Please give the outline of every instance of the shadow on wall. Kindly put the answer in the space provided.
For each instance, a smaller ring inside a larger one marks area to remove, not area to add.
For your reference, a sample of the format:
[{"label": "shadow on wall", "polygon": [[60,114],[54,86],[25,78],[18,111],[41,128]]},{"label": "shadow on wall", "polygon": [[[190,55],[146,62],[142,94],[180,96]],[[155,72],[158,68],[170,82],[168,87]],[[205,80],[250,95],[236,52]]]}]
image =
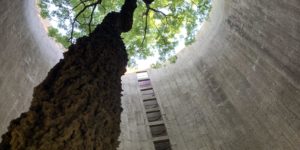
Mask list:
[{"label": "shadow on wall", "polygon": [[0,45],[2,45],[0,53],[0,89],[1,93],[0,102],[0,132],[1,136],[5,132],[10,121],[19,116],[22,112],[27,111],[32,99],[33,88],[44,79],[47,73],[58,61],[63,55],[56,45],[47,35],[40,21],[35,4],[35,0],[27,0],[25,1],[0,1],[1,10],[0,19],[0,24],[1,28],[0,33],[1,34],[0,41]]},{"label": "shadow on wall", "polygon": [[[283,1],[279,0],[267,1],[253,0],[249,1],[227,0],[215,0],[209,21],[204,25],[199,34],[196,43],[188,47],[179,54],[177,63],[158,70],[149,70],[149,75],[158,100],[164,113],[167,128],[172,149],[179,150],[212,149],[239,150],[243,149],[260,150],[268,149],[289,150],[297,150],[300,146],[300,134],[299,130],[300,122],[300,104],[299,100],[300,94],[300,69],[299,65],[300,33],[299,10],[300,4],[298,0]],[[54,44],[49,40],[40,23],[34,8],[34,0],[20,2],[14,1],[0,1],[1,10],[0,19],[0,43],[3,47],[0,53],[0,89],[1,93],[0,104],[0,117],[1,123],[0,134],[5,132],[10,120],[17,117],[22,112],[28,109],[32,96],[32,90],[45,76],[48,71],[61,56]],[[143,147],[141,143],[123,137],[121,146],[134,148]],[[123,121],[128,115],[137,120],[135,112],[128,111],[124,114]],[[138,137],[139,133],[122,130],[127,133],[129,137]],[[137,129],[136,125],[128,124],[128,128]],[[124,109],[128,109],[132,106],[130,100]]]},{"label": "shadow on wall", "polygon": [[299,130],[300,122],[300,28],[299,15],[300,1],[296,0],[286,1],[275,0],[267,1],[253,0],[249,1],[229,0],[214,0],[211,15],[199,33],[196,42],[179,53],[177,63],[157,70],[149,70],[149,75],[158,100],[161,102],[161,107],[165,113],[166,123],[172,148],[180,150],[211,149],[240,150],[244,149],[257,150],[297,150],[300,146],[300,134]]}]

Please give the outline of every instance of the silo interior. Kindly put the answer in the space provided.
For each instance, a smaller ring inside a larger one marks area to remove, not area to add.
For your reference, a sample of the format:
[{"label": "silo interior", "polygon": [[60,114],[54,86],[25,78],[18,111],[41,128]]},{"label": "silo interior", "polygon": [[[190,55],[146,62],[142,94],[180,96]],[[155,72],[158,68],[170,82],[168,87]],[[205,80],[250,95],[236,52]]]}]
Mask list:
[{"label": "silo interior", "polygon": [[[213,0],[211,13],[199,32],[195,43],[185,48],[179,53],[177,62],[158,69],[149,69],[133,73],[125,74],[122,78],[122,106],[120,143],[119,150],[268,150],[299,150],[300,146],[300,7],[300,0],[283,1],[279,0],[266,1],[258,0]],[[48,72],[62,57],[62,53],[54,42],[47,35],[36,11],[34,0],[18,1],[2,1],[0,3],[0,43],[2,47],[0,53],[0,89],[1,93],[0,102],[0,134],[5,133],[10,121],[18,116],[29,108],[34,87],[44,79]]]}]

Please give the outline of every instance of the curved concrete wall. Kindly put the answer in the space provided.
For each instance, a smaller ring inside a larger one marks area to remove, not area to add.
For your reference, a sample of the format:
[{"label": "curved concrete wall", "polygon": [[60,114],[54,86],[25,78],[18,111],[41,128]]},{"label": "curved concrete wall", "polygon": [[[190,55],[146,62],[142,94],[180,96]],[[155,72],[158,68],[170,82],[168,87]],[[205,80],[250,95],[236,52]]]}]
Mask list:
[{"label": "curved concrete wall", "polygon": [[[171,145],[173,150],[297,150],[300,146],[300,22],[300,1],[296,0],[285,1],[279,0],[266,1],[260,0],[213,0],[213,9],[208,20],[198,34],[196,42],[179,53],[177,62],[164,68],[156,70],[147,70],[162,113],[164,123],[167,128],[168,136],[163,138],[170,140]],[[124,112],[122,116],[120,149],[124,150],[133,149],[154,149],[153,141],[160,140],[151,136],[149,129],[150,123],[147,119],[143,103],[143,95],[140,91],[136,75],[130,74],[123,77],[123,85],[124,91],[123,102]]]},{"label": "curved concrete wall", "polygon": [[179,54],[179,58],[176,64],[157,70],[148,70],[157,97],[161,105],[173,149],[180,150],[198,150],[203,149],[216,150],[220,149],[225,150],[297,150],[300,146],[300,19],[300,0],[283,1],[279,0],[266,1],[262,0],[214,0],[213,9],[209,19],[200,32],[196,43],[188,47]]},{"label": "curved concrete wall", "polygon": [[[169,139],[174,150],[246,150],[297,150],[300,146],[300,32],[300,0],[294,0],[285,1],[279,0],[265,1],[261,0],[214,0],[213,7],[210,17],[201,30],[197,38],[197,42],[180,52],[177,62],[165,68],[148,71],[167,129]],[[0,89],[1,93],[0,104],[0,134],[4,133],[10,120],[18,116],[22,112],[29,108],[33,87],[43,79],[48,71],[62,56],[57,47],[47,36],[38,17],[33,0],[25,0],[7,1],[1,0],[0,5],[0,42],[1,46],[0,57]],[[152,139],[144,113],[145,113],[135,73],[123,76],[123,83],[124,95],[122,99],[124,110],[121,127],[122,129],[120,150],[154,149]]]},{"label": "curved concrete wall", "polygon": [[8,125],[11,120],[19,116],[23,112],[28,110],[32,96],[33,88],[42,80],[53,65],[62,57],[62,53],[58,49],[55,43],[51,40],[48,37],[41,22],[36,9],[34,0],[18,0],[12,1],[2,0],[0,3],[0,46],[1,44],[0,53],[0,89],[1,93],[0,102],[0,132],[1,136],[5,132]]}]

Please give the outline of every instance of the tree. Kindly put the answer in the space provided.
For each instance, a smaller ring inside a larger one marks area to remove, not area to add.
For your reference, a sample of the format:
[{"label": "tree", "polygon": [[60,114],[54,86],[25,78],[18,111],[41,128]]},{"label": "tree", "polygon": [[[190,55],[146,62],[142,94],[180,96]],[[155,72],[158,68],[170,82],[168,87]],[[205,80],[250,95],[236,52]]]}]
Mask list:
[{"label": "tree", "polygon": [[[0,144],[0,150],[22,150],[26,149],[35,150],[80,149],[114,150],[119,146],[118,137],[120,133],[120,114],[122,110],[120,101],[121,93],[121,76],[126,71],[126,67],[128,60],[128,55],[120,34],[131,30],[133,23],[133,14],[137,6],[137,0],[126,0],[118,12],[109,12],[88,36],[83,36],[77,39],[76,42],[70,45],[62,60],[50,70],[45,80],[34,89],[33,99],[29,111],[22,113],[20,117],[11,122],[7,132],[2,137],[2,141]],[[82,2],[92,2],[82,7],[83,13],[88,13],[89,7],[94,8],[103,4],[101,0],[79,0]],[[56,36],[60,34],[54,29],[49,34]],[[65,2],[72,2],[62,0],[61,6],[66,7]],[[145,0],[146,5],[152,6],[151,2]],[[42,13],[48,15],[46,11]]]},{"label": "tree", "polygon": [[[121,34],[127,46],[126,48],[129,56],[129,66],[135,66],[135,58],[144,59],[155,54],[159,55],[160,64],[164,62],[175,55],[174,49],[177,45],[179,41],[185,41],[186,46],[190,44],[194,41],[198,25],[206,18],[210,8],[210,0],[175,0],[171,1],[167,0],[157,0],[152,2],[151,5],[147,4],[146,0],[142,1],[137,1],[139,7],[135,10],[133,27],[131,31]],[[70,38],[66,38],[71,36],[71,41],[79,37],[86,35],[95,28],[96,24],[100,22],[108,12],[119,10],[123,0],[117,0],[109,1],[105,0],[101,1],[95,0],[41,0],[39,4],[41,8],[41,16],[42,16],[51,20],[56,20],[59,24],[55,27],[51,27],[49,31],[53,30],[54,28],[64,32],[54,35],[50,35],[67,48]],[[90,5],[91,6],[82,11],[85,7]],[[97,1],[99,5],[91,5],[92,4],[97,4]]]}]

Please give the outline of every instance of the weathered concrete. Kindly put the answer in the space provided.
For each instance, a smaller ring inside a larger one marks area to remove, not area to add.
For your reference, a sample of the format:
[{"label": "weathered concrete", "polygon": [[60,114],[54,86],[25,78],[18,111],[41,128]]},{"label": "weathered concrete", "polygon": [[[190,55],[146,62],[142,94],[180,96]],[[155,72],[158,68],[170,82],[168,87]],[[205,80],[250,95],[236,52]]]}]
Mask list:
[{"label": "weathered concrete", "polygon": [[[202,28],[197,38],[197,42],[180,52],[177,63],[158,70],[148,70],[159,102],[161,106],[163,117],[167,127],[169,136],[173,149],[178,150],[270,150],[298,150],[300,146],[300,11],[300,0],[294,0],[285,1],[279,0],[265,1],[261,0],[214,0],[213,9],[209,19]],[[60,56],[47,54],[55,50],[49,42],[36,17],[29,17],[24,12],[34,14],[33,1],[1,1],[0,4],[1,45],[0,58],[0,88],[1,92],[0,105],[1,134],[11,120],[29,107],[33,86],[39,83],[51,66]],[[120,149],[125,150],[154,149],[150,132],[148,128],[138,88],[137,80],[134,74],[123,76],[124,95],[122,99],[124,109],[121,126],[122,133],[120,138],[121,142]],[[29,23],[35,27],[30,29]],[[26,21],[30,18],[34,20]],[[17,24],[21,22],[25,24]]]},{"label": "weathered concrete", "polygon": [[300,0],[283,1],[279,0],[266,1],[262,0],[214,0],[212,13],[208,21],[201,30],[198,36],[197,42],[182,51],[176,64],[157,70],[150,70],[149,75],[158,98],[160,101],[165,114],[164,118],[166,122],[171,143],[174,150],[247,150],[298,150],[300,146],[300,46]]},{"label": "weathered concrete", "polygon": [[[179,53],[177,63],[158,70],[148,70],[156,96],[159,101],[163,118],[166,123],[173,150],[298,150],[300,146],[300,22],[300,1],[296,0],[287,1],[277,0],[268,1],[256,0],[214,0],[213,9],[208,20],[198,34],[196,42]],[[123,100],[124,112],[121,127],[122,133],[120,139],[122,140],[120,150],[154,149],[146,117],[144,111],[141,96],[138,90],[137,80],[133,73],[123,78],[124,95]]]},{"label": "weathered concrete", "polygon": [[0,0],[0,43],[1,47],[0,54],[0,89],[1,93],[0,102],[0,132],[1,136],[5,132],[8,125],[11,120],[19,116],[24,111],[28,110],[32,96],[33,89],[41,80],[45,78],[46,74],[59,59],[62,58],[62,54],[56,45],[46,34],[37,13],[34,0],[18,0],[14,1]]},{"label": "weathered concrete", "polygon": [[119,145],[120,126],[122,109],[121,106],[121,77],[126,71],[126,67],[128,60],[128,55],[120,33],[127,32],[131,29],[133,21],[132,17],[137,4],[136,0],[126,0],[122,6],[120,11],[107,14],[104,18],[89,35],[78,38],[75,43],[70,45],[67,52],[64,53],[64,58],[59,61],[49,72],[44,80],[39,85],[34,88],[33,97],[29,110],[22,114],[16,119],[12,120],[8,128],[8,132],[3,134],[0,149],[10,150],[38,150],[61,149],[84,150],[88,149],[93,150],[116,150]]}]

